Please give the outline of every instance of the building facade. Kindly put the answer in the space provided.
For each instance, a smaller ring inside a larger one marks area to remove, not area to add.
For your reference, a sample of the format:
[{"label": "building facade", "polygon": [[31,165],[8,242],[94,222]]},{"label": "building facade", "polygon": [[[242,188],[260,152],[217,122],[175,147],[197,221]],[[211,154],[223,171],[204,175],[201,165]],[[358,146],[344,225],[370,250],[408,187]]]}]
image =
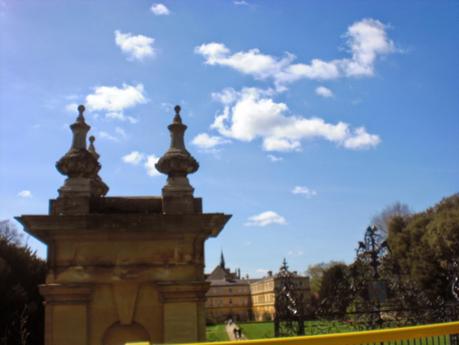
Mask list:
[{"label": "building facade", "polygon": [[208,276],[206,280],[210,283],[210,288],[206,295],[206,319],[208,323],[220,323],[230,319],[237,321],[247,321],[252,319],[251,309],[250,283],[254,280],[246,279],[241,279],[240,275],[240,271],[232,272],[225,266],[224,258],[222,252],[220,263]]},{"label": "building facade", "polygon": [[[280,277],[276,274],[274,276],[271,271],[268,272],[268,276],[261,279],[250,284],[251,305],[252,311],[252,316],[254,321],[266,321],[273,320],[276,312],[275,304],[280,285]],[[304,277],[294,273],[293,282],[297,295],[302,298],[303,310],[305,310],[310,301],[310,292],[309,277]]]},{"label": "building facade", "polygon": [[[206,317],[207,323],[220,323],[230,319],[237,321],[265,321],[274,319],[276,295],[279,287],[280,279],[270,271],[266,277],[259,279],[240,278],[240,270],[233,272],[226,268],[224,258],[222,252],[220,264],[208,275],[206,280],[210,283],[210,288],[206,295]],[[294,273],[293,281],[299,296],[303,298],[304,308],[310,302],[310,294],[309,277],[305,277]]]}]

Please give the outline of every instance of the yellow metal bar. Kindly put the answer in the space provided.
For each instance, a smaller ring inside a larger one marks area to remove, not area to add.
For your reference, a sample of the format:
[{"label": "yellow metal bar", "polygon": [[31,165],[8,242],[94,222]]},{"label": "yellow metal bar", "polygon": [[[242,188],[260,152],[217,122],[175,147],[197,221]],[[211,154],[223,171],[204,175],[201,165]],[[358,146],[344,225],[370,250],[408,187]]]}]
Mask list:
[{"label": "yellow metal bar", "polygon": [[[321,335],[292,337],[263,339],[234,341],[195,343],[189,343],[186,345],[232,345],[236,344],[243,345],[272,345],[276,344],[287,345],[356,345],[370,343],[378,343],[382,342],[412,339],[416,339],[428,337],[455,334],[459,334],[459,321],[446,323],[418,326],[414,326],[398,328],[393,328],[377,330],[342,333],[327,334]],[[151,345],[142,341],[142,343],[131,343],[125,345]]]}]

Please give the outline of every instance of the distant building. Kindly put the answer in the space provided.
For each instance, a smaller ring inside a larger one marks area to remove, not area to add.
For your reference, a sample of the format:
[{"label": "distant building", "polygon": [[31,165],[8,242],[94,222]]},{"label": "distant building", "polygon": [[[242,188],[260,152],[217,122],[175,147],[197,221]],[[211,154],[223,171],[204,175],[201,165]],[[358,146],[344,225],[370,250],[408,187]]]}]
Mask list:
[{"label": "distant building", "polygon": [[[280,279],[277,275],[273,275],[270,270],[267,277],[251,283],[250,288],[252,311],[252,319],[256,321],[265,321],[274,319],[276,294],[279,287]],[[303,306],[305,311],[310,301],[310,292],[309,277],[306,277],[295,274],[293,279],[297,291],[303,298]]]},{"label": "distant building", "polygon": [[[236,321],[246,321],[253,320],[260,321],[273,319],[275,312],[275,303],[276,289],[279,284],[279,279],[269,271],[267,277],[260,279],[241,278],[239,269],[235,272],[231,272],[225,265],[224,257],[222,252],[220,262],[206,278],[211,285],[206,297],[206,318],[208,323],[220,323],[230,318]],[[295,277],[295,284],[303,296],[305,305],[309,303],[310,295],[309,278],[297,275]]]},{"label": "distant building", "polygon": [[206,280],[211,284],[209,290],[206,295],[207,299],[205,304],[207,316],[206,317],[208,323],[220,323],[230,318],[236,321],[247,321],[252,319],[251,310],[250,282],[255,280],[241,279],[240,274],[240,269],[235,272],[231,272],[225,265],[223,253],[221,253],[221,257],[220,264],[207,276]]}]

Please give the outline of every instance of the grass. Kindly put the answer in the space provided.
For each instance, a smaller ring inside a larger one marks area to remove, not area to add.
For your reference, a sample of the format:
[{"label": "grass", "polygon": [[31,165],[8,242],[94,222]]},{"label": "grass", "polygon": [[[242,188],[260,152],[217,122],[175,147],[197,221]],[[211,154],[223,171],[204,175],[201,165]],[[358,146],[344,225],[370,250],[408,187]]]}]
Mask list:
[{"label": "grass", "polygon": [[238,325],[242,330],[245,336],[249,339],[257,339],[270,338],[274,337],[274,327],[273,322],[250,322],[248,323],[238,323]]},{"label": "grass", "polygon": [[[340,333],[353,331],[357,331],[356,327],[350,324],[344,322],[330,321],[305,321],[305,331],[306,335],[332,333]],[[238,323],[239,326],[248,339],[255,339],[274,338],[274,327],[273,322],[249,322],[247,323]],[[208,341],[221,341],[228,340],[224,325],[216,325],[214,326],[208,326],[207,331]],[[418,339],[416,344],[421,345],[451,345],[449,336],[441,336],[439,337],[434,337],[435,341],[432,337],[426,338]],[[394,345],[409,344],[407,341],[399,342],[383,343],[386,345]]]},{"label": "grass", "polygon": [[[336,333],[347,332],[355,330],[351,325],[341,322],[313,321],[306,321],[305,324],[305,331],[306,335],[322,333]],[[273,322],[251,322],[247,323],[239,323],[238,325],[242,328],[243,332],[247,337],[249,339],[257,339],[270,338],[274,337],[274,327]]]},{"label": "grass", "polygon": [[217,324],[219,325],[215,325],[207,326],[206,333],[207,337],[207,341],[212,342],[221,341],[225,341],[229,340],[225,329],[225,325],[221,324]]}]

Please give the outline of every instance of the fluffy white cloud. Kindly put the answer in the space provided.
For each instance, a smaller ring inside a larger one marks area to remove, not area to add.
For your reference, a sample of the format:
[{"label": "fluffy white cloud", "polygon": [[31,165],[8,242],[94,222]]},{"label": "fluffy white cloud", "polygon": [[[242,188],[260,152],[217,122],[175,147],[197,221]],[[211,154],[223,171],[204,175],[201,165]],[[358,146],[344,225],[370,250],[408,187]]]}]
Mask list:
[{"label": "fluffy white cloud", "polygon": [[385,25],[376,19],[364,19],[352,24],[345,33],[347,49],[351,54],[351,58],[343,58],[326,61],[316,58],[311,60],[309,64],[292,62],[297,58],[288,52],[281,58],[261,53],[258,48],[232,53],[223,43],[215,42],[200,45],[195,48],[195,53],[202,55],[205,59],[205,64],[226,66],[259,79],[273,79],[278,90],[284,90],[286,84],[302,79],[326,80],[347,77],[370,76],[374,74],[374,65],[378,56],[389,54],[395,51],[394,43],[388,38]]},{"label": "fluffy white cloud", "polygon": [[153,4],[150,9],[156,16],[162,16],[162,15],[166,16],[170,14],[170,11],[165,5],[160,3],[155,3],[157,4]]},{"label": "fluffy white cloud", "polygon": [[352,76],[373,75],[374,71],[374,63],[378,55],[383,55],[391,53],[395,51],[395,44],[387,36],[385,25],[379,21],[369,18],[353,23],[348,29],[346,34],[348,47],[352,53],[352,59],[347,59],[342,61],[342,68],[347,76]]},{"label": "fluffy white cloud", "polygon": [[115,133],[119,135],[121,138],[126,139],[127,137],[126,131],[122,128],[120,127],[116,127],[115,129]]},{"label": "fluffy white cloud", "polygon": [[119,138],[105,131],[99,131],[98,133],[98,137],[103,140],[107,140],[115,142],[118,142],[119,140]]},{"label": "fluffy white cloud", "polygon": [[140,151],[132,151],[132,152],[122,157],[122,161],[128,164],[137,165],[141,163],[144,160],[145,156],[144,154],[139,152]]},{"label": "fluffy white cloud", "polygon": [[283,160],[283,158],[281,157],[270,154],[267,155],[267,156],[270,161],[273,162],[278,162]]},{"label": "fluffy white cloud", "polygon": [[65,110],[70,113],[73,114],[78,114],[78,104],[76,103],[70,103],[65,106]]},{"label": "fluffy white cloud", "polygon": [[144,93],[144,88],[142,84],[133,85],[123,84],[123,87],[109,86],[99,86],[94,88],[94,92],[86,96],[86,104],[89,111],[105,111],[106,118],[119,120],[122,121],[127,121],[131,123],[136,123],[139,121],[135,118],[124,114],[125,110],[144,103],[148,101]]},{"label": "fluffy white cloud", "polygon": [[297,257],[305,255],[303,254],[305,253],[301,250],[290,250],[289,252],[288,250],[288,255],[291,256]]},{"label": "fluffy white cloud", "polygon": [[32,196],[32,194],[30,190],[24,190],[20,191],[17,195],[22,198],[31,198]]},{"label": "fluffy white cloud", "polygon": [[152,58],[155,54],[155,50],[153,47],[154,42],[154,38],[142,35],[133,35],[130,33],[123,33],[116,29],[115,34],[115,42],[125,54],[127,54],[129,60],[138,60],[142,61],[146,58]]},{"label": "fluffy white cloud", "polygon": [[156,169],[155,165],[158,161],[159,159],[160,158],[156,156],[152,154],[153,155],[148,155],[146,158],[145,164],[144,165],[147,171],[147,174],[150,176],[159,176],[160,174],[158,170]]},{"label": "fluffy white cloud", "polygon": [[191,143],[199,148],[203,150],[209,150],[214,149],[217,147],[230,142],[229,140],[224,138],[220,136],[211,136],[206,133],[201,133],[194,137]]},{"label": "fluffy white cloud", "polygon": [[302,195],[308,198],[311,198],[318,195],[316,191],[304,186],[295,186],[292,191],[293,194],[297,194]]},{"label": "fluffy white cloud", "polygon": [[245,224],[247,226],[258,226],[262,227],[267,226],[273,224],[278,224],[283,225],[287,223],[284,217],[280,216],[280,215],[273,211],[266,211],[257,215],[251,216]]},{"label": "fluffy white cloud", "polygon": [[121,121],[126,121],[132,124],[134,124],[138,123],[138,119],[131,116],[126,115],[122,112],[109,112],[105,114],[106,118],[111,119],[113,119]]},{"label": "fluffy white cloud", "polygon": [[[374,147],[381,141],[377,135],[367,133],[363,126],[353,130],[347,123],[341,122],[334,124],[328,123],[320,118],[306,118],[299,116],[288,115],[288,106],[284,103],[275,102],[269,95],[269,91],[252,88],[245,88],[238,92],[232,89],[234,96],[231,101],[223,102],[224,107],[222,112],[216,116],[211,128],[216,129],[222,136],[248,142],[252,141],[257,138],[262,138],[263,150],[283,152],[301,150],[301,140],[321,138],[335,143],[349,149],[361,149]],[[219,99],[218,94],[214,93],[214,98]],[[223,93],[228,94],[229,92],[226,88]],[[227,99],[222,96],[220,100]]]},{"label": "fluffy white cloud", "polygon": [[349,149],[359,149],[364,148],[373,147],[379,144],[382,140],[376,135],[370,134],[366,132],[365,128],[361,127],[355,129],[352,135],[345,139],[343,143],[343,146]]},{"label": "fluffy white cloud", "polygon": [[316,88],[315,91],[316,94],[325,98],[333,97],[333,92],[329,89],[323,86],[320,86]]},{"label": "fluffy white cloud", "polygon": [[132,152],[122,157],[122,161],[128,164],[137,166],[142,163],[146,170],[148,176],[158,176],[161,174],[156,170],[155,165],[160,158],[153,154],[148,155],[144,153],[137,151],[132,151]]}]

